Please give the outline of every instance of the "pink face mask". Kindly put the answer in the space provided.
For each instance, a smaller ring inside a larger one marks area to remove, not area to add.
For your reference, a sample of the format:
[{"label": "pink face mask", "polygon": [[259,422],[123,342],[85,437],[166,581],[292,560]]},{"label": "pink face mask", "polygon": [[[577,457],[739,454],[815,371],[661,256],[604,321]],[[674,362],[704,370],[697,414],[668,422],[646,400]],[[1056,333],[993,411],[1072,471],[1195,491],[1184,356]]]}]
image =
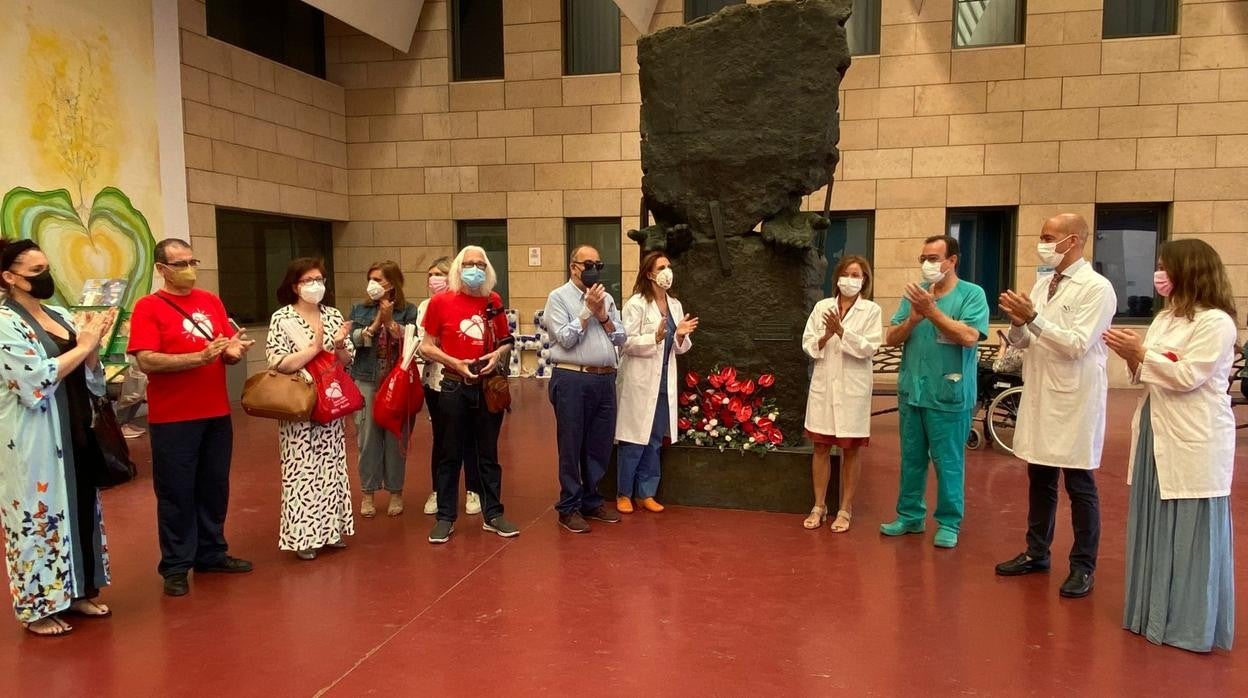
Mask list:
[{"label": "pink face mask", "polygon": [[1163,297],[1168,297],[1172,293],[1174,286],[1166,271],[1160,270],[1154,272],[1154,286],[1158,294]]},{"label": "pink face mask", "polygon": [[447,281],[445,276],[430,276],[428,279],[428,288],[431,296],[444,291],[447,287]]}]

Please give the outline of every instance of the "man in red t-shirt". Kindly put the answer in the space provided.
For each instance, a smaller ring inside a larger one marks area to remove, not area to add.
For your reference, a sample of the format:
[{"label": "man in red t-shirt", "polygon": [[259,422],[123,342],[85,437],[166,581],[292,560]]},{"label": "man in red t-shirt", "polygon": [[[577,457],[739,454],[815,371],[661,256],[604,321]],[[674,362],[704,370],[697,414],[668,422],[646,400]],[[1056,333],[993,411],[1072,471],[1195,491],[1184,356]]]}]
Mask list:
[{"label": "man in red t-shirt", "polygon": [[194,288],[198,263],[188,243],[172,238],[161,241],[155,248],[156,269],[165,279],[164,287],[136,302],[131,318],[128,353],[134,355],[141,370],[148,375],[148,408],[161,556],[158,571],[163,576],[165,594],[178,597],[188,592],[187,574],[192,568],[199,572],[250,572],[252,563],[229,556],[224,530],[229,494],[229,473],[232,455],[232,431],[225,365],[240,362],[254,341],[234,331],[219,296]]},{"label": "man in red t-shirt", "polygon": [[[500,296],[492,290],[496,281],[496,274],[483,249],[468,245],[453,261],[448,274],[448,290],[431,298],[421,322],[426,333],[419,349],[424,357],[442,363],[445,368],[437,407],[444,425],[441,454],[433,454],[436,462],[437,521],[428,539],[432,543],[446,543],[453,531],[457,512],[460,465],[462,461],[465,439],[472,439],[478,448],[475,466],[479,469],[484,530],[506,537],[516,536],[520,531],[504,517],[500,496],[502,475],[497,453],[497,441],[504,414],[489,412],[482,390],[481,379],[497,372],[504,375],[513,341]],[[464,467],[475,467],[471,459]]]}]

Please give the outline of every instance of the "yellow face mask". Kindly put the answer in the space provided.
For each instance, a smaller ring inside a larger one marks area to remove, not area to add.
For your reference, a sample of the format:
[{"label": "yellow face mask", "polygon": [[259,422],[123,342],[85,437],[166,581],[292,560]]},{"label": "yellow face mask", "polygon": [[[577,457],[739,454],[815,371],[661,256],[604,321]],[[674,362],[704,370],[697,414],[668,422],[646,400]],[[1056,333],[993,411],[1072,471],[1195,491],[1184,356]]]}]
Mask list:
[{"label": "yellow face mask", "polygon": [[167,272],[166,277],[170,284],[179,289],[189,289],[195,286],[197,275],[196,267],[190,266],[182,268],[177,268],[166,266],[165,268]]}]

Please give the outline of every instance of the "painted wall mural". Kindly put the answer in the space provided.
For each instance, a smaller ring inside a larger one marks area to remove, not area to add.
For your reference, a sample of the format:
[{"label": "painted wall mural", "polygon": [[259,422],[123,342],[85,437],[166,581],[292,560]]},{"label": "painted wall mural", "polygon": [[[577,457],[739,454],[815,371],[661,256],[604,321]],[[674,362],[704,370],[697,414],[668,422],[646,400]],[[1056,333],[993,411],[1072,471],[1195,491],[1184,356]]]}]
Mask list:
[{"label": "painted wall mural", "polygon": [[0,190],[5,192],[0,208],[0,233],[7,239],[34,239],[49,257],[57,291],[54,303],[74,305],[87,279],[122,278],[128,281],[121,307],[128,308],[151,288],[154,240],[152,229],[162,230],[159,160],[151,0],[5,0],[0,3],[0,93],[8,96],[0,116]]}]

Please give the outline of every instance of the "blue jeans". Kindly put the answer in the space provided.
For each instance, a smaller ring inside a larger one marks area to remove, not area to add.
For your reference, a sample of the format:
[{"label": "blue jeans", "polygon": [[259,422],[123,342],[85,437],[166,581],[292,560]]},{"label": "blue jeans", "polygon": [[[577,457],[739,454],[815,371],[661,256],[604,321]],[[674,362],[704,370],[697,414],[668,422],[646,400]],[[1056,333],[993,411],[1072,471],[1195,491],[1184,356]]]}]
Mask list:
[{"label": "blue jeans", "polygon": [[645,444],[636,444],[620,441],[618,451],[618,496],[624,497],[635,496],[642,498],[655,497],[660,479],[660,448],[669,428],[669,406],[666,392],[660,392],[658,398],[649,441]]},{"label": "blue jeans", "polygon": [[562,514],[593,511],[604,503],[597,487],[606,471],[614,438],[616,415],[615,375],[585,373],[557,368],[552,373],[549,385],[549,395],[556,417],[560,494],[556,509]]}]

